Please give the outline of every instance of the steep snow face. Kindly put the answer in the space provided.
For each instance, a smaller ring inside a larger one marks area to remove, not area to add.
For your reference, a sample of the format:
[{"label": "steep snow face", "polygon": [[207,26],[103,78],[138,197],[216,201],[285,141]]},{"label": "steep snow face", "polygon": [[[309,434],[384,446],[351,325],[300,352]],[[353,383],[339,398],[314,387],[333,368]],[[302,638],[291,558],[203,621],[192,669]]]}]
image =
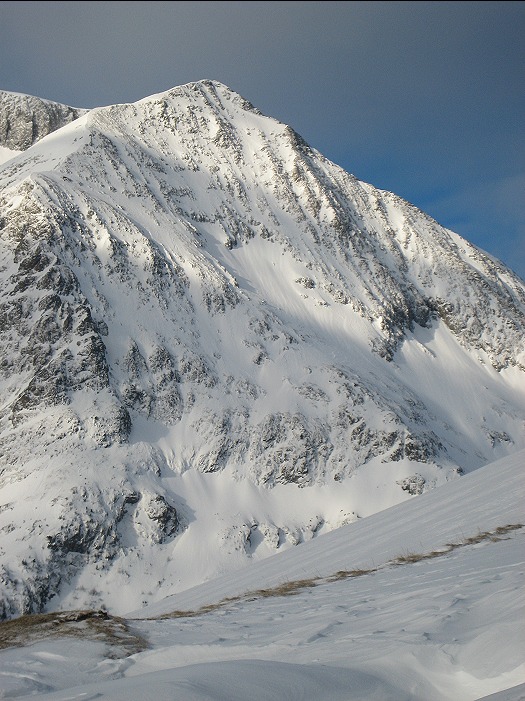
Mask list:
[{"label": "steep snow face", "polygon": [[[415,495],[525,446],[525,285],[511,271],[396,196],[360,182],[310,148],[291,128],[265,116],[222,84],[202,80],[129,105],[94,109],[52,132],[0,167],[1,302],[0,307],[0,441],[3,616],[67,605],[73,595],[77,605],[136,605],[190,586],[221,571],[286,548]],[[147,592],[134,584],[133,571],[152,573]]]}]

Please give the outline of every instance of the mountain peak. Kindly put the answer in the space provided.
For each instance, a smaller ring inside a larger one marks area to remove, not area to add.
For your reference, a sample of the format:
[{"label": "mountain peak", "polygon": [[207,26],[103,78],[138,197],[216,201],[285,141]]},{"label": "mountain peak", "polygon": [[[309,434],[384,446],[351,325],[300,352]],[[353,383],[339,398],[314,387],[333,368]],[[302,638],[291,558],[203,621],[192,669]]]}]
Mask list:
[{"label": "mountain peak", "polygon": [[[25,113],[9,95],[5,99],[3,125],[4,140],[26,151],[0,168],[1,321],[0,409],[1,526],[9,559],[3,566],[4,616],[68,605],[121,605],[112,592],[127,590],[126,608],[185,588],[220,571],[262,558],[433,488],[524,446],[525,287],[511,271],[397,196],[361,182],[311,148],[291,127],[267,117],[222,83],[205,80],[180,86],[136,102],[74,112],[29,99]],[[148,594],[133,587],[133,572],[149,563],[156,584]],[[201,512],[213,513],[217,527],[210,533],[199,518]],[[200,572],[184,566],[199,551],[203,554]]]}]

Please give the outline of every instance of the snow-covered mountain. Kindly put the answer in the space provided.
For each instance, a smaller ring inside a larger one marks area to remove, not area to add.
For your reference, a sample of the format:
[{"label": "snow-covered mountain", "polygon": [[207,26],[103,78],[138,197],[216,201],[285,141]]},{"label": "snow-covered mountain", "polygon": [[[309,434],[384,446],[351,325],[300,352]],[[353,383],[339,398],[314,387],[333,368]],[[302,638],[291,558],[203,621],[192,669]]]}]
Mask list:
[{"label": "snow-covered mountain", "polygon": [[84,110],[1,92],[0,144],[5,161],[0,168],[0,388],[0,501],[2,617],[51,609],[107,606],[114,613],[130,610],[298,544],[445,483],[496,459],[525,448],[525,285],[512,271],[398,197],[357,180],[310,147],[290,127],[264,115],[223,84],[201,80],[131,104]]}]

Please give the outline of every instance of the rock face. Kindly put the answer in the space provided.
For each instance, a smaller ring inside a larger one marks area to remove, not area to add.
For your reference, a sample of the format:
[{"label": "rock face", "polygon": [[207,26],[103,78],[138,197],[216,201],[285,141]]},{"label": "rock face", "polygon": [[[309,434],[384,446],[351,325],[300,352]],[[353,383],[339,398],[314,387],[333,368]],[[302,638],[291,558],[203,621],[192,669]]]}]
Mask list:
[{"label": "rock face", "polygon": [[[0,167],[0,533],[2,617],[64,606],[135,606],[198,582],[184,577],[187,560],[200,552],[203,578],[253,557],[263,556],[423,491],[525,446],[525,285],[510,270],[400,198],[357,180],[307,145],[291,128],[267,117],[222,84],[203,80],[130,104],[83,111],[11,93],[0,93],[0,143],[23,152]],[[302,506],[288,511],[277,497],[282,487],[292,488]],[[211,533],[198,528],[208,503],[217,525]],[[138,570],[152,573],[148,591],[132,575]],[[110,593],[125,584],[128,598],[120,604]]]},{"label": "rock face", "polygon": [[21,151],[25,150],[44,137],[71,122],[87,112],[87,110],[79,109],[31,96],[3,91],[0,91],[0,145],[15,151]]}]

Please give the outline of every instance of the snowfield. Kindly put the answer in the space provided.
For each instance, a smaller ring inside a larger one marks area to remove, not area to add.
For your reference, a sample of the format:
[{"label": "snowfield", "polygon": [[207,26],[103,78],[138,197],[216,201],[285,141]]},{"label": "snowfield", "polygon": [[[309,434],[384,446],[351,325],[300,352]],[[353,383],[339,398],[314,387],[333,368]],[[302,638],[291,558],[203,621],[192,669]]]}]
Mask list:
[{"label": "snowfield", "polygon": [[[129,614],[125,618],[119,638],[109,633],[114,622],[108,614],[106,635],[82,621],[71,621],[40,640],[29,624],[24,647],[10,646],[0,652],[0,698],[64,701],[100,699],[115,701],[299,701],[472,701],[476,700],[515,701],[525,698],[525,618],[524,477],[525,454],[523,450],[422,495],[332,531],[293,548]],[[3,637],[2,646],[16,643]],[[56,631],[68,629],[67,637]]]}]

